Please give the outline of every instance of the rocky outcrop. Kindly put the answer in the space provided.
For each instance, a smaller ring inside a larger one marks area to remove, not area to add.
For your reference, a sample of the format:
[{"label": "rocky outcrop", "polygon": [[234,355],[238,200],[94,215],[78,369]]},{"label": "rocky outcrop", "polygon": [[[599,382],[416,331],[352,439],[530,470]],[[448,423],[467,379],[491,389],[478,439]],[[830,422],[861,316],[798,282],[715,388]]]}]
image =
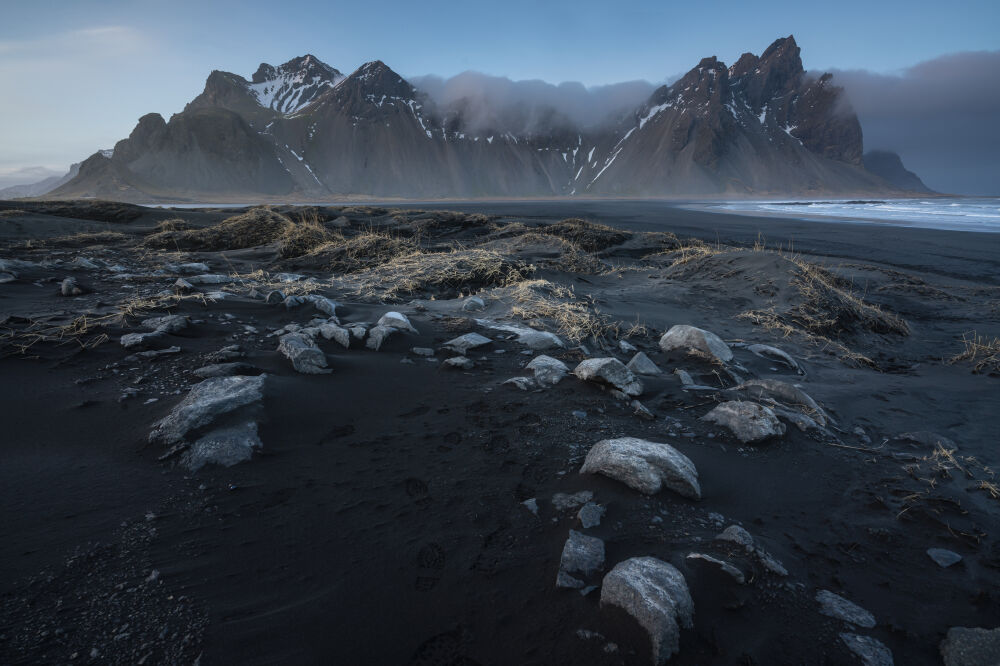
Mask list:
[{"label": "rocky outcrop", "polygon": [[865,153],[863,157],[864,166],[870,172],[880,177],[898,189],[918,193],[933,193],[916,174],[905,168],[899,155],[890,151],[875,150]]},{"label": "rocky outcrop", "polygon": [[192,387],[185,398],[165,417],[155,424],[149,436],[150,443],[172,445],[180,443],[191,433],[203,429],[229,414],[260,402],[263,397],[263,390],[266,374],[254,377],[238,376],[207,379]]}]

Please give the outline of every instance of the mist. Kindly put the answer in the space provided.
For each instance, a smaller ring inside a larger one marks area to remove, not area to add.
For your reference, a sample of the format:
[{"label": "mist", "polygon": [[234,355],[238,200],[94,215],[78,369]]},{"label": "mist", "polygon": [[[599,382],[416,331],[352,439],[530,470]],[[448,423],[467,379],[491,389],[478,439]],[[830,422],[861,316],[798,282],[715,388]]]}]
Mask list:
[{"label": "mist", "polygon": [[557,85],[539,80],[514,81],[505,77],[494,76],[472,71],[467,71],[446,79],[433,75],[413,77],[409,80],[413,85],[426,93],[443,109],[461,109],[464,123],[471,132],[488,131],[508,131],[516,134],[527,135],[551,129],[552,124],[564,120],[574,127],[585,129],[597,126],[615,116],[633,110],[644,102],[659,85],[643,80],[637,80],[587,88],[579,82],[565,82]]},{"label": "mist", "polygon": [[863,129],[865,150],[885,149],[897,152],[908,169],[915,172],[932,189],[940,192],[975,195],[1000,195],[1000,51],[954,53],[923,62],[895,74],[879,74],[861,70],[833,71],[835,83],[844,87],[849,101],[856,111]]}]

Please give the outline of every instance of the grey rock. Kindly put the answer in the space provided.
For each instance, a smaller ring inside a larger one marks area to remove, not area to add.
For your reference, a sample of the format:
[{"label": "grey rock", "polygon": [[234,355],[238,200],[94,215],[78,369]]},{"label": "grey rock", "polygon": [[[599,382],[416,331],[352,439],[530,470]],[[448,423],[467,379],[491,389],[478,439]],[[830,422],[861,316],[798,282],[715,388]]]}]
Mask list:
[{"label": "grey rock", "polygon": [[444,343],[443,347],[451,351],[464,355],[470,350],[475,349],[491,344],[493,341],[488,338],[475,332],[465,334]]},{"label": "grey rock", "polygon": [[138,352],[129,356],[125,357],[124,361],[130,362],[142,359],[152,359],[154,360],[163,356],[173,355],[182,352],[181,348],[177,346],[173,346],[164,349],[152,350]]},{"label": "grey rock", "polygon": [[176,272],[186,274],[207,274],[210,268],[207,264],[203,263],[190,262],[168,267]]},{"label": "grey rock", "polygon": [[526,329],[518,334],[517,342],[526,346],[533,351],[541,351],[558,348],[565,348],[565,343],[556,334],[545,331],[539,331],[532,329]]},{"label": "grey rock", "polygon": [[772,346],[760,344],[751,344],[746,348],[752,353],[762,358],[781,363],[801,374],[804,374],[798,363],[789,355],[780,349]]},{"label": "grey rock", "polygon": [[463,311],[472,312],[477,312],[485,309],[486,305],[483,299],[478,296],[471,296],[463,302],[462,309]]},{"label": "grey rock", "polygon": [[848,600],[827,590],[819,590],[816,595],[816,600],[820,606],[820,612],[824,615],[866,628],[873,628],[876,624],[874,616],[868,611]]},{"label": "grey rock", "polygon": [[593,492],[585,490],[571,494],[561,493],[557,493],[552,496],[551,502],[554,508],[558,511],[563,511],[575,508],[593,500]]},{"label": "grey rock", "polygon": [[523,391],[528,391],[536,388],[536,384],[532,379],[525,377],[515,377],[504,381],[501,385],[511,385]]},{"label": "grey rock", "polygon": [[298,295],[288,295],[282,302],[286,309],[293,309],[299,307],[303,305],[307,302],[305,297]]},{"label": "grey rock", "polygon": [[335,317],[340,304],[328,298],[321,296],[322,295],[310,294],[307,298],[315,307],[319,311],[331,317]]},{"label": "grey rock", "polygon": [[590,528],[598,526],[606,512],[606,507],[593,502],[588,502],[580,508],[577,516],[583,528]]},{"label": "grey rock", "polygon": [[181,442],[189,432],[208,426],[222,416],[253,404],[260,403],[263,397],[263,388],[266,374],[254,377],[237,376],[213,378],[207,379],[192,387],[185,398],[165,417],[155,424],[149,436],[149,442],[171,445]]},{"label": "grey rock", "polygon": [[322,324],[318,328],[319,333],[325,339],[335,341],[345,348],[349,348],[350,344],[351,336],[348,330],[334,323],[327,322]]},{"label": "grey rock", "polygon": [[676,368],[672,373],[677,376],[683,386],[690,386],[694,385],[693,379],[689,373],[685,369]]},{"label": "grey rock", "polygon": [[264,302],[269,305],[276,305],[284,302],[286,297],[282,291],[278,290],[273,290],[268,292],[264,299]]},{"label": "grey rock", "polygon": [[929,557],[942,568],[947,568],[959,562],[963,559],[961,555],[950,550],[937,548],[931,548],[926,551]]},{"label": "grey rock", "polygon": [[301,274],[282,272],[273,275],[272,278],[280,282],[284,282],[288,283],[297,282],[303,279],[305,276]]},{"label": "grey rock", "polygon": [[536,498],[531,498],[520,503],[530,511],[533,515],[538,516],[539,509]]},{"label": "grey rock", "polygon": [[995,666],[1000,663],[1000,628],[989,629],[981,628],[951,627],[948,631],[946,638],[939,647],[945,666]]},{"label": "grey rock", "polygon": [[187,278],[188,282],[195,285],[210,285],[229,284],[235,281],[235,279],[227,275],[215,274],[200,274],[198,275],[193,275]]},{"label": "grey rock", "polygon": [[416,334],[419,332],[413,326],[408,318],[400,312],[390,311],[382,316],[377,323],[380,326],[384,326],[406,331]]},{"label": "grey rock", "polygon": [[379,351],[387,339],[398,332],[398,328],[379,324],[371,328],[368,332],[368,338],[366,341],[366,347],[374,351]]},{"label": "grey rock", "polygon": [[434,349],[430,348],[422,347],[413,347],[411,350],[412,353],[419,356],[428,357],[434,357],[435,353]]},{"label": "grey rock", "polygon": [[348,326],[348,330],[350,331],[353,338],[360,340],[364,339],[367,333],[365,326],[359,325]]},{"label": "grey rock", "polygon": [[743,528],[737,525],[731,525],[714,538],[718,540],[733,542],[743,546],[749,549],[754,547],[754,540],[751,534]]},{"label": "grey rock", "polygon": [[472,369],[475,365],[473,361],[464,356],[459,356],[446,359],[443,363],[444,366],[449,368],[466,369],[464,370]]},{"label": "grey rock", "polygon": [[626,395],[634,397],[642,394],[643,390],[642,382],[619,360],[612,357],[583,360],[574,370],[574,374],[582,380],[605,384],[617,389]]},{"label": "grey rock", "polygon": [[574,530],[570,530],[569,537],[565,543],[562,553],[556,583],[557,587],[581,588],[586,584],[572,574],[581,574],[587,578],[603,568],[605,556],[604,542],[599,538],[588,536]]},{"label": "grey rock", "polygon": [[278,351],[291,361],[293,368],[298,372],[305,374],[324,374],[332,372],[327,367],[326,356],[318,346],[307,336],[300,333],[289,333],[282,336],[279,342]]},{"label": "grey rock", "polygon": [[626,354],[630,353],[634,353],[638,351],[636,347],[627,341],[625,340],[619,340],[618,345],[621,352]]},{"label": "grey rock", "polygon": [[638,400],[631,400],[630,405],[633,409],[633,413],[640,418],[647,420],[651,420],[655,419],[655,415]]},{"label": "grey rock", "polygon": [[601,593],[601,606],[612,605],[624,609],[647,631],[651,638],[653,662],[658,665],[663,664],[679,650],[680,627],[693,628],[694,604],[684,577],[676,568],[669,564],[652,557],[638,557],[620,562],[604,577]]},{"label": "grey rock", "polygon": [[240,375],[253,375],[260,374],[260,370],[253,365],[243,362],[231,362],[227,363],[210,364],[194,370],[191,374],[204,379],[215,377],[235,376]]},{"label": "grey rock", "polygon": [[82,256],[78,256],[67,265],[72,268],[81,269],[87,269],[94,270],[99,268],[99,266],[91,260]]},{"label": "grey rock", "polygon": [[733,353],[727,344],[716,335],[708,331],[688,325],[675,325],[662,336],[659,342],[660,348],[667,353],[676,349],[694,349],[711,355],[722,362],[729,362],[733,357]]},{"label": "grey rock", "polygon": [[4,284],[12,282],[17,280],[17,274],[10,272],[0,272],[0,284]]},{"label": "grey rock", "polygon": [[189,282],[183,278],[179,278],[173,283],[173,287],[178,291],[183,292],[189,292],[194,290],[194,286]]},{"label": "grey rock", "polygon": [[743,443],[754,443],[763,441],[776,436],[784,435],[786,430],[785,425],[780,422],[772,410],[756,403],[744,401],[728,401],[720,404],[703,417],[702,420],[726,427]]},{"label": "grey rock", "polygon": [[658,443],[631,437],[601,440],[591,448],[580,471],[584,473],[599,473],[621,482],[638,491],[648,495],[658,493],[663,488],[667,488],[685,497],[699,499],[701,494],[697,470],[691,460],[668,444]]},{"label": "grey rock", "polygon": [[75,278],[69,277],[61,281],[60,290],[61,296],[75,296],[83,294],[84,292],[83,288],[79,286]]},{"label": "grey rock", "polygon": [[730,390],[743,393],[755,400],[769,399],[781,402],[809,417],[821,426],[825,426],[832,421],[825,411],[807,394],[799,388],[789,383],[771,379],[753,379],[745,382]]},{"label": "grey rock", "polygon": [[719,568],[723,572],[731,577],[740,584],[745,584],[746,580],[744,574],[736,567],[730,563],[707,554],[699,553],[690,553],[685,558],[690,561],[702,561]]},{"label": "grey rock", "polygon": [[167,315],[163,316],[145,318],[140,324],[145,330],[157,331],[169,334],[173,334],[185,329],[189,326],[190,321],[189,317],[182,315]]},{"label": "grey rock", "polygon": [[553,386],[557,384],[569,373],[569,369],[562,361],[546,355],[538,355],[527,364],[526,368],[533,371],[535,380],[539,385],[546,386]]},{"label": "grey rock", "polygon": [[626,366],[629,370],[638,375],[655,376],[664,373],[645,353],[640,351],[633,356]]},{"label": "grey rock", "polygon": [[228,467],[251,459],[253,452],[262,448],[262,443],[258,435],[257,424],[251,420],[238,425],[216,429],[197,439],[181,457],[181,464],[191,471],[197,471],[206,465],[213,464]]},{"label": "grey rock", "polygon": [[850,651],[859,657],[863,666],[894,666],[892,652],[881,642],[874,638],[851,633],[841,633],[840,637]]},{"label": "grey rock", "polygon": [[166,334],[160,330],[146,333],[133,333],[122,335],[120,339],[120,343],[123,348],[127,350],[134,350],[143,349],[162,340]]}]

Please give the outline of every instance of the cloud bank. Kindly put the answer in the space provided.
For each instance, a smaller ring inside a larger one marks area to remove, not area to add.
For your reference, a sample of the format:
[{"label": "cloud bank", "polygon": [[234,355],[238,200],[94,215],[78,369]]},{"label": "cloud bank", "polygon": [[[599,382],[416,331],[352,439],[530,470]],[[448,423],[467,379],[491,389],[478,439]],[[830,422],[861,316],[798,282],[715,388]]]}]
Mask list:
[{"label": "cloud bank", "polygon": [[538,80],[513,81],[507,78],[468,71],[446,79],[433,75],[413,77],[409,80],[414,86],[428,94],[441,107],[461,112],[463,120],[471,131],[508,131],[518,134],[529,134],[557,129],[562,120],[573,126],[586,128],[595,126],[618,114],[632,110],[646,100],[657,86],[647,81],[631,81],[588,88],[577,82],[565,82],[557,85]]},{"label": "cloud bank", "polygon": [[1000,195],[1000,51],[953,53],[920,63],[897,74],[888,75],[856,70],[834,72],[834,82],[844,87],[862,125],[866,150],[887,149],[899,153],[906,167],[920,176],[929,187],[940,192],[988,195]]}]

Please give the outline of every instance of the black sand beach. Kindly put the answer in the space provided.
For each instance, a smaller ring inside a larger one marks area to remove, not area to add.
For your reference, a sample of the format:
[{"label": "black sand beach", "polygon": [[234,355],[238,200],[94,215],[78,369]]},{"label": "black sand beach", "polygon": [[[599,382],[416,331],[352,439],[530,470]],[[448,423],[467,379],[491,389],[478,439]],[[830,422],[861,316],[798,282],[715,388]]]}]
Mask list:
[{"label": "black sand beach", "polygon": [[[844,635],[872,637],[891,650],[896,664],[941,664],[939,646],[950,628],[1000,626],[1000,499],[995,417],[1000,405],[997,363],[958,359],[971,332],[988,341],[1000,337],[1000,235],[719,215],[646,201],[493,203],[299,209],[275,206],[289,223],[317,225],[321,239],[299,254],[285,235],[256,244],[191,234],[245,211],[151,209],[118,204],[0,203],[0,309],[0,492],[5,536],[0,551],[0,663],[648,664],[652,655],[647,632],[620,608],[600,604],[601,592],[556,588],[561,553],[570,529],[604,539],[604,572],[632,557],[652,556],[676,566],[685,576],[696,611],[670,664],[862,664]],[[246,463],[190,471],[148,434],[201,379],[192,372],[211,363],[239,361],[248,376],[267,376],[255,417],[263,447]],[[832,417],[826,426],[800,428],[784,417],[785,434],[753,445],[700,418],[754,377],[796,384]],[[668,443],[694,462],[702,489],[697,501],[668,490],[646,496],[606,476],[578,473],[586,455],[597,441],[622,436]],[[307,329],[320,314],[310,301],[294,307],[264,301],[270,291],[333,298],[340,325],[372,327],[388,310],[405,314],[417,332],[395,331],[378,351],[315,337],[332,373],[303,375],[278,351],[278,331],[292,322]],[[630,400],[570,374],[553,386],[521,390],[503,381],[532,374],[523,365],[541,353],[574,367],[587,357],[633,358],[628,344],[647,354],[664,373],[641,377],[644,419]],[[658,346],[663,333],[678,323],[701,327],[731,343],[732,363]],[[142,357],[118,343],[146,318],[170,313],[190,317],[186,328],[150,339],[146,352],[179,347],[179,352]],[[876,625],[866,629],[819,612],[819,590],[829,590],[872,612]],[[474,331],[492,342],[467,353],[471,368],[446,368],[443,343]],[[534,351],[489,322],[555,332],[566,347]],[[744,547],[714,538],[729,525],[741,525],[788,573],[781,575]],[[607,510],[599,525],[584,529],[568,496],[584,491]],[[801,371],[749,351],[754,342],[778,347],[796,360]],[[687,558],[692,552],[711,555],[740,569],[744,583],[705,561]],[[944,569],[927,555],[929,547],[955,551],[963,560]],[[419,263],[427,257],[447,263],[442,278]],[[74,277],[83,294],[59,295],[66,277]],[[609,228],[574,224],[546,228],[564,218],[582,218]],[[191,279],[200,274],[240,277],[214,284]],[[688,370],[699,389],[684,385],[674,369]],[[483,297],[484,309],[465,309],[471,294]]]}]

